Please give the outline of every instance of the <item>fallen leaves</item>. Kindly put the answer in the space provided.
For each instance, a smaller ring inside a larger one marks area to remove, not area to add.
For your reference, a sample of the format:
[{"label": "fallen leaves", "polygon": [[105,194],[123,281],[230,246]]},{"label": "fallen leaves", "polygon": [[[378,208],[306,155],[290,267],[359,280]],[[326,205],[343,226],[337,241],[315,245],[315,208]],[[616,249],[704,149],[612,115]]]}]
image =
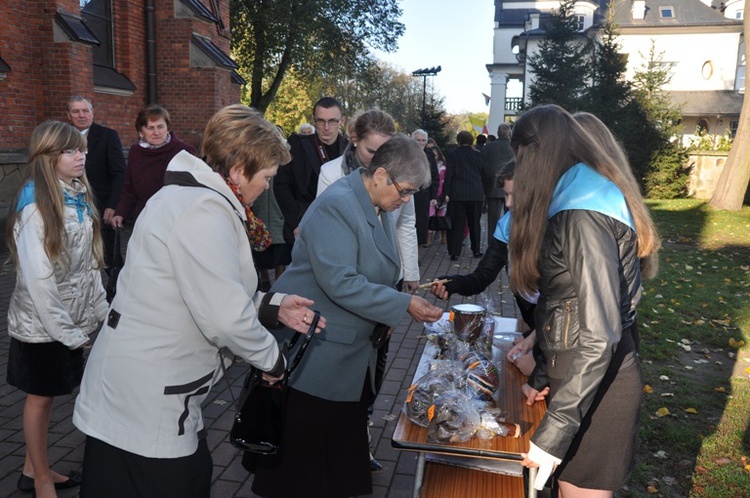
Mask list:
[{"label": "fallen leaves", "polygon": [[687,413],[693,414],[697,414],[698,412],[695,408],[689,407],[690,408],[686,408],[685,411]]},{"label": "fallen leaves", "polygon": [[653,389],[650,385],[646,384],[643,389],[643,392],[647,394],[653,394],[654,390]]},{"label": "fallen leaves", "polygon": [[670,414],[670,413],[669,409],[665,407],[660,407],[655,413],[656,416],[660,418],[666,416]]},{"label": "fallen leaves", "polygon": [[741,339],[737,340],[735,338],[731,337],[730,337],[728,342],[729,346],[736,349],[740,349],[746,345],[745,341]]}]

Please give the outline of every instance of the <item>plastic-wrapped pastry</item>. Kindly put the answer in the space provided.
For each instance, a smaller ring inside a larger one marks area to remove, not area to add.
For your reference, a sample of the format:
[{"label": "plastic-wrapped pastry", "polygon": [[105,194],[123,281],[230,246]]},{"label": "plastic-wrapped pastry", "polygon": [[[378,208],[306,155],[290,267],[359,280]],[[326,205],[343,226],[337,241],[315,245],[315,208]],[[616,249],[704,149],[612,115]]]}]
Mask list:
[{"label": "plastic-wrapped pastry", "polygon": [[406,411],[409,418],[412,422],[426,428],[428,424],[427,410],[439,396],[447,392],[465,388],[465,376],[461,365],[452,361],[433,361],[430,366],[430,371],[418,380],[409,388],[406,403]]},{"label": "plastic-wrapped pastry", "polygon": [[436,399],[434,404],[428,410],[427,439],[432,442],[447,443],[456,443],[468,441],[474,434],[480,425],[480,414],[474,401],[464,392],[455,390],[446,393]]}]

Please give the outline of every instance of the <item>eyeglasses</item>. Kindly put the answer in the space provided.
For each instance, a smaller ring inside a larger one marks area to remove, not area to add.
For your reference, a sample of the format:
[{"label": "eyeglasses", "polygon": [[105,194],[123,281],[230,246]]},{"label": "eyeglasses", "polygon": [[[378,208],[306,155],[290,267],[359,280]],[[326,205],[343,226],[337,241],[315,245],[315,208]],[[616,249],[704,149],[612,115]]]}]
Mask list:
[{"label": "eyeglasses", "polygon": [[87,148],[82,150],[80,149],[64,149],[59,153],[66,156],[71,157],[75,156],[76,153],[79,152],[85,156],[88,152]]},{"label": "eyeglasses", "polygon": [[415,189],[402,189],[392,176],[388,172],[388,176],[390,180],[395,187],[398,193],[401,198],[412,196],[421,190],[419,188]]},{"label": "eyeglasses", "polygon": [[334,127],[338,125],[340,123],[341,119],[330,119],[326,120],[321,118],[316,118],[313,120],[316,126],[320,126],[321,127],[325,126]]}]

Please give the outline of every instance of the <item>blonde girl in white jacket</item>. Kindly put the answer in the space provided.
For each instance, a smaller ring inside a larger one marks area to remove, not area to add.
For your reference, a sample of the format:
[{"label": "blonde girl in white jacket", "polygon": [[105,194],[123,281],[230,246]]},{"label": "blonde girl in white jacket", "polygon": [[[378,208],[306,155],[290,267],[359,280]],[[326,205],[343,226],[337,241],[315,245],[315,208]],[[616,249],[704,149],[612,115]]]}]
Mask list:
[{"label": "blonde girl in white jacket", "polygon": [[80,476],[74,472],[64,475],[50,470],[47,458],[47,430],[54,396],[70,394],[80,383],[84,368],[83,346],[89,341],[88,337],[106,317],[107,307],[100,271],[103,265],[99,218],[93,203],[85,173],[86,139],[73,126],[57,121],[48,121],[36,127],[31,136],[29,149],[28,178],[20,189],[8,219],[7,238],[11,259],[16,264],[16,283],[9,307],[8,330],[11,337],[7,377],[8,383],[27,393],[23,417],[26,458],[17,486],[20,491],[35,491],[38,498],[56,498],[56,489],[72,488],[80,484]]}]

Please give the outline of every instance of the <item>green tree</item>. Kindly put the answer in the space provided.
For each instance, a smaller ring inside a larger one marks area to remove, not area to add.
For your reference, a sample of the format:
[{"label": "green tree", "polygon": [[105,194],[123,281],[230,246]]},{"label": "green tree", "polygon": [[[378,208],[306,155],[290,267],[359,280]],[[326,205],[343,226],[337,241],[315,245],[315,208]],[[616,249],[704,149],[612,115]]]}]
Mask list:
[{"label": "green tree", "polygon": [[632,84],[625,79],[627,64],[626,58],[620,53],[621,47],[619,40],[620,31],[615,21],[615,3],[610,1],[596,37],[592,43],[591,70],[591,85],[586,92],[582,107],[600,118],[609,128],[622,144],[630,160],[631,166],[642,183],[649,166],[653,152],[660,142],[653,130],[649,119],[641,105],[636,101]]},{"label": "green tree", "polygon": [[234,58],[249,77],[249,103],[264,113],[277,93],[289,69],[295,67],[304,78],[319,75],[342,74],[351,73],[353,68],[366,66],[371,60],[367,46],[387,51],[395,50],[397,38],[404,32],[404,25],[397,21],[401,13],[397,0],[230,0],[230,10]]},{"label": "green tree", "polygon": [[295,70],[291,69],[282,83],[276,97],[269,106],[265,114],[266,118],[281,127],[287,136],[296,131],[300,124],[311,119],[311,115],[312,107],[314,103],[309,94],[308,87]]},{"label": "green tree", "polygon": [[643,128],[639,136],[639,143],[650,155],[647,168],[642,176],[646,195],[657,198],[671,198],[686,197],[690,169],[685,166],[687,151],[682,145],[679,139],[681,112],[670,100],[663,87],[670,82],[672,75],[670,66],[663,63],[663,53],[656,51],[655,41],[652,41],[648,58],[644,64],[634,75],[635,99],[645,119]]},{"label": "green tree", "polygon": [[601,25],[597,39],[593,41],[592,46],[593,50],[590,62],[591,76],[591,85],[586,92],[585,104],[588,110],[598,117],[614,131],[618,128],[618,123],[623,116],[622,112],[632,99],[632,88],[629,82],[625,80],[624,76],[627,66],[626,59],[620,54],[621,48],[618,38],[620,33],[617,25],[614,20],[614,4],[610,2],[605,18]]},{"label": "green tree", "polygon": [[357,113],[372,108],[379,108],[389,113],[395,119],[399,131],[408,133],[422,126],[441,146],[447,139],[445,128],[447,119],[442,97],[436,94],[431,84],[427,85],[425,117],[427,124],[423,126],[421,113],[423,90],[421,80],[399,70],[381,61],[374,61],[364,69],[353,74],[342,74],[334,77],[316,78],[312,85],[314,94],[333,95],[340,99],[348,115],[354,117]]},{"label": "green tree", "polygon": [[559,10],[549,16],[545,37],[539,44],[538,51],[528,57],[527,63],[533,72],[534,78],[529,88],[529,96],[532,106],[547,104],[557,104],[572,112],[581,109],[581,100],[586,88],[586,81],[589,76],[589,50],[587,41],[577,29],[577,23],[573,13],[575,0],[562,1]]},{"label": "green tree", "polygon": [[444,98],[433,96],[428,96],[424,115],[425,119],[422,127],[428,134],[441,147],[445,146],[448,142],[450,138],[447,129],[450,119],[444,108]]}]

